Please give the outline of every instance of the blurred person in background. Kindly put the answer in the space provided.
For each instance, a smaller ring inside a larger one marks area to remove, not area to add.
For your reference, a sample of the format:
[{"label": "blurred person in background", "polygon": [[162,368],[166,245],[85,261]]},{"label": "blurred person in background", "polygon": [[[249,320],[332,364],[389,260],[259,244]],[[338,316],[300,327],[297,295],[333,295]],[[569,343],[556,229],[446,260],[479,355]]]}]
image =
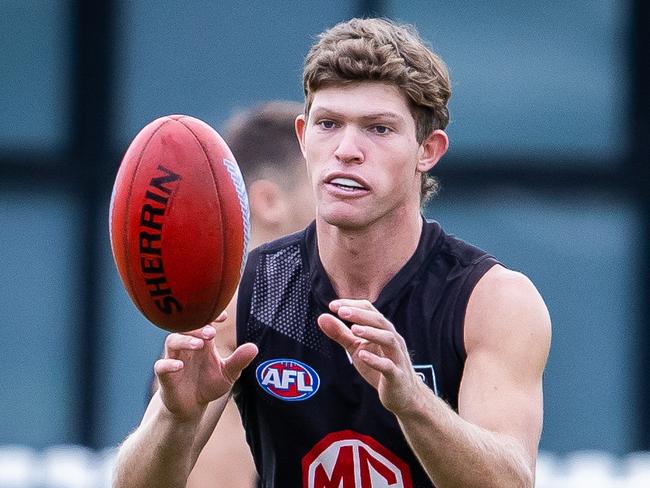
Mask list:
[{"label": "blurred person in background", "polygon": [[352,19],[323,32],[306,57],[304,71],[305,110],[295,123],[316,203],[316,220],[303,231],[265,245],[251,252],[239,289],[236,330],[220,330],[225,316],[200,330],[167,336],[165,357],[154,366],[162,387],[150,404],[140,427],[121,445],[115,485],[119,487],[182,486],[233,390],[263,487],[482,487],[532,487],[543,416],[542,377],[550,346],[550,318],[541,296],[525,275],[509,270],[486,252],[445,233],[438,223],[424,221],[420,209],[436,185],[427,174],[446,153],[450,83],[445,63],[426,46],[413,28],[383,19]]}]

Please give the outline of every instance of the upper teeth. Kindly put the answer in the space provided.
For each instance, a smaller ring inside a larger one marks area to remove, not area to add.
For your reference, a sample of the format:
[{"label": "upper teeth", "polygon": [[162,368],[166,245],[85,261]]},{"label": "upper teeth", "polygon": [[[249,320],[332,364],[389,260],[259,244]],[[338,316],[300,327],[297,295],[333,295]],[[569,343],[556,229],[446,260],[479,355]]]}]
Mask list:
[{"label": "upper teeth", "polygon": [[334,178],[330,183],[334,184],[353,187],[359,188],[363,188],[363,186],[357,182],[353,180],[352,179],[339,177],[340,178]]}]

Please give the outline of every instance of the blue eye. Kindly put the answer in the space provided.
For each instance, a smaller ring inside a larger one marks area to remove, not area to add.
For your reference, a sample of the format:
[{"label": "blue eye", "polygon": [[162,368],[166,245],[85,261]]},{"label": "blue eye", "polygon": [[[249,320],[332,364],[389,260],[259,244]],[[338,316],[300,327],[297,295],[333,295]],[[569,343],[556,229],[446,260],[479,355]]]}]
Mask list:
[{"label": "blue eye", "polygon": [[390,131],[391,133],[391,129],[385,126],[381,125],[378,125],[373,127],[374,132],[381,135],[388,134]]},{"label": "blue eye", "polygon": [[318,124],[319,125],[324,129],[331,129],[335,127],[335,123],[333,121],[329,120],[322,120],[324,121],[319,121]]}]

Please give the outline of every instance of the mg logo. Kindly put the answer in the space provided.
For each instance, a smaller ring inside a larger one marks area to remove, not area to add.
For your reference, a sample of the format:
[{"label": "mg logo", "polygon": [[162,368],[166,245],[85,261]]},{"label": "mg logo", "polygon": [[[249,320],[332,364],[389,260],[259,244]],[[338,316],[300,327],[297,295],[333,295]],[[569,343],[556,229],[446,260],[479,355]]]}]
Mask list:
[{"label": "mg logo", "polygon": [[303,483],[303,488],[412,488],[412,482],[409,468],[407,464],[373,438],[350,430],[346,430],[328,434],[322,439],[304,456],[302,461]]}]

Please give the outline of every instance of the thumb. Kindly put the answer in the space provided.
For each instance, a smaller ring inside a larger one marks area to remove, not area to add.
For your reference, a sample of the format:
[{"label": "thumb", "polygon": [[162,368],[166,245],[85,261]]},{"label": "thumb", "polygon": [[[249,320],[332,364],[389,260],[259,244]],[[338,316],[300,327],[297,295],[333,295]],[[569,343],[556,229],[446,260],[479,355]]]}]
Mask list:
[{"label": "thumb", "polygon": [[249,365],[258,353],[258,349],[256,345],[252,343],[245,343],[238,347],[228,358],[224,359],[224,373],[231,383],[234,383],[239,377],[243,369]]}]

